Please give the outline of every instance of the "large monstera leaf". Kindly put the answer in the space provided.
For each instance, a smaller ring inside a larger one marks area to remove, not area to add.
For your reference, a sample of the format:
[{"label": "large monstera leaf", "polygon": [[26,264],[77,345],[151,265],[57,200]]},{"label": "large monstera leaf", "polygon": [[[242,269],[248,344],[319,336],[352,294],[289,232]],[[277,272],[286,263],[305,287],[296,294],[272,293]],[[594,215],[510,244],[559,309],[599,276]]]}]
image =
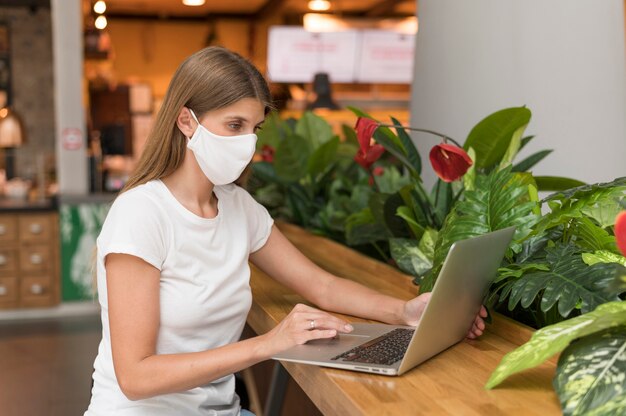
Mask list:
[{"label": "large monstera leaf", "polygon": [[553,384],[560,399],[564,415],[612,414],[610,415],[626,414],[626,326],[621,326],[590,335],[572,343],[564,350],[559,359],[556,375]]},{"label": "large monstera leaf", "polygon": [[617,300],[616,296],[610,294],[607,290],[615,278],[617,264],[599,263],[589,266],[584,263],[579,249],[573,243],[546,248],[545,262],[549,265],[549,271],[539,270],[522,275],[519,279],[510,282],[508,286],[502,292],[503,299],[510,294],[508,309],[513,310],[520,301],[524,308],[529,307],[534,301],[537,296],[541,296],[541,309],[544,313],[558,303],[558,311],[562,317],[567,317],[578,304],[582,313],[590,312],[602,303]]},{"label": "large monstera leaf", "polygon": [[513,245],[521,246],[517,241],[528,234],[537,217],[533,210],[537,204],[530,200],[528,186],[520,176],[512,172],[510,167],[497,171],[493,171],[488,175],[476,175],[475,189],[465,192],[465,199],[457,203],[445,221],[436,243],[432,270],[423,278],[420,284],[420,293],[431,291],[447,254],[452,244],[457,241],[469,238],[511,226],[516,226],[517,230]]}]

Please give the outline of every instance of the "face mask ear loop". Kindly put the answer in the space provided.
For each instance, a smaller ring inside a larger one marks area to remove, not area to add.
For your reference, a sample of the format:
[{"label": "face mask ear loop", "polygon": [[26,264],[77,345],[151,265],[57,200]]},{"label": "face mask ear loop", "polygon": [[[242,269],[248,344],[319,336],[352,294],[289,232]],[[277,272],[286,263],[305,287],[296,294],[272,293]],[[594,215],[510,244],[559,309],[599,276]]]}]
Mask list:
[{"label": "face mask ear loop", "polygon": [[[200,124],[199,121],[196,116],[193,110],[192,109],[187,107],[192,116],[192,117],[197,124],[197,128],[196,129],[200,128]],[[189,140],[192,138],[188,138]]]}]

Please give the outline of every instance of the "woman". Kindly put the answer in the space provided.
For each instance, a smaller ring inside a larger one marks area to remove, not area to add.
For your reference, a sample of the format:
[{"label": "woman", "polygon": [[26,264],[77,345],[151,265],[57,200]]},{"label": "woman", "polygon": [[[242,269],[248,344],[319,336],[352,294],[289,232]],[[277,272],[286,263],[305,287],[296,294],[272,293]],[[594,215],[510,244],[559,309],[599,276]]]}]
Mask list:
[{"label": "woman", "polygon": [[[255,149],[257,130],[272,106],[268,87],[261,74],[247,60],[222,48],[210,47],[196,53],[183,62],[174,75],[137,168],[125,188],[111,208],[97,242],[97,275],[99,299],[102,307],[103,336],[95,363],[93,395],[86,415],[240,415],[239,399],[234,391],[234,373],[269,358],[276,353],[312,339],[329,338],[352,329],[347,322],[315,308],[298,304],[281,323],[268,333],[238,342],[251,304],[248,260],[320,308],[390,323],[416,325],[429,296],[423,295],[405,303],[322,271],[295,249],[273,224],[271,217],[247,192],[233,184],[250,161]],[[479,315],[468,337],[480,336],[485,326]]]}]

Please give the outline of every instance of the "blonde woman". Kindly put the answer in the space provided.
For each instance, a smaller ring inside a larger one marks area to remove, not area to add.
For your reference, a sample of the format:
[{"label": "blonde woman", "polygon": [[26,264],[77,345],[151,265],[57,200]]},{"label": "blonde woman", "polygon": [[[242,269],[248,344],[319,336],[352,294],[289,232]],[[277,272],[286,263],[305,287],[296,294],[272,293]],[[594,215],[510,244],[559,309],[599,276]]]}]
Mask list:
[{"label": "blonde woman", "polygon": [[[271,217],[245,190],[233,184],[251,160],[255,149],[256,132],[272,105],[268,87],[261,74],[248,61],[223,48],[212,47],[201,50],[184,61],[174,74],[137,169],[112,206],[97,241],[97,282],[104,335],[94,365],[92,399],[86,415],[235,415],[251,413],[240,409],[233,374],[294,345],[352,330],[348,322],[313,307],[299,305],[271,332],[239,342],[251,303],[248,260],[320,308],[388,323],[416,325],[429,297],[423,295],[405,303],[321,270],[294,248],[273,224]],[[468,337],[480,336],[485,326],[479,315]]]}]

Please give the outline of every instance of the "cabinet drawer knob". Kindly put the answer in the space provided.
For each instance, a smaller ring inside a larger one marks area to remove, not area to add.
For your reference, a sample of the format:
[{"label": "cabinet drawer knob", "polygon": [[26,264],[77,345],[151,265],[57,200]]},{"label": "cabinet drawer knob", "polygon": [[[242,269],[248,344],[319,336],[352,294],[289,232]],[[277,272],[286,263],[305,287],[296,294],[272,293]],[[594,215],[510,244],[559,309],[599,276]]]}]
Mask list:
[{"label": "cabinet drawer knob", "polygon": [[43,230],[43,226],[39,223],[31,223],[29,229],[32,234],[40,234]]},{"label": "cabinet drawer knob", "polygon": [[0,266],[3,266],[7,264],[7,259],[5,255],[1,254],[0,255]]},{"label": "cabinet drawer knob", "polygon": [[30,259],[31,264],[38,265],[42,263],[43,259],[43,258],[40,254],[36,253],[32,253],[34,254],[31,254]]},{"label": "cabinet drawer knob", "polygon": [[35,295],[40,295],[44,293],[44,288],[42,285],[38,284],[32,284],[30,288],[30,292]]},{"label": "cabinet drawer knob", "polygon": [[6,287],[4,285],[0,285],[0,296],[4,296],[7,295],[8,291]]},{"label": "cabinet drawer knob", "polygon": [[5,235],[7,231],[7,227],[3,224],[0,224],[0,235]]}]

